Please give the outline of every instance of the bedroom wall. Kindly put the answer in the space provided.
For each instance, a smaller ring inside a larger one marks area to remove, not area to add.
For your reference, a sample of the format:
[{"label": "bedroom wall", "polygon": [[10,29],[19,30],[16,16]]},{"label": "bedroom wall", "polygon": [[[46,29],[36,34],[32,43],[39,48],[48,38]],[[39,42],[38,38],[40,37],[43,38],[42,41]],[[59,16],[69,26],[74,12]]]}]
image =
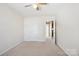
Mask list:
[{"label": "bedroom wall", "polygon": [[24,20],[24,41],[46,41],[49,37],[47,35],[47,31],[48,33],[47,28],[46,26],[47,26],[46,22],[49,21],[53,21],[51,20],[55,21],[55,17],[53,16],[35,16],[31,17],[25,17]]},{"label": "bedroom wall", "polygon": [[23,33],[24,35],[23,30],[24,26],[23,25],[24,21],[23,23],[23,17],[22,17],[12,10],[5,4],[0,4],[0,54],[4,53],[6,51],[11,48],[12,48],[18,44],[23,41]]},{"label": "bedroom wall", "polygon": [[41,17],[27,17],[25,18],[24,19],[24,41],[45,41],[46,39],[46,31],[45,33],[46,27],[45,26],[46,24],[45,19],[44,19]]},{"label": "bedroom wall", "polygon": [[56,20],[56,37],[57,35],[56,39],[57,37],[57,42],[60,47],[69,55],[78,55],[79,54],[78,50],[79,52],[79,45],[78,47],[79,43],[79,4],[61,4],[60,8],[61,7],[59,10],[58,9]]}]

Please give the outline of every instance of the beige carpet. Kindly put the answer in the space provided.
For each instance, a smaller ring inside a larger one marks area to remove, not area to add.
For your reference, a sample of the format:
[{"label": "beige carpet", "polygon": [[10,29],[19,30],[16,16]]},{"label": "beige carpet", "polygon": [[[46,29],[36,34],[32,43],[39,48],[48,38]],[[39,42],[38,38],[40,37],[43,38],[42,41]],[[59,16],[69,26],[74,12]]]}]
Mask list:
[{"label": "beige carpet", "polygon": [[49,42],[22,42],[22,43],[15,47],[3,54],[1,55],[4,56],[68,56],[63,52],[65,51],[63,51],[58,47],[54,44],[52,42],[52,44]]}]

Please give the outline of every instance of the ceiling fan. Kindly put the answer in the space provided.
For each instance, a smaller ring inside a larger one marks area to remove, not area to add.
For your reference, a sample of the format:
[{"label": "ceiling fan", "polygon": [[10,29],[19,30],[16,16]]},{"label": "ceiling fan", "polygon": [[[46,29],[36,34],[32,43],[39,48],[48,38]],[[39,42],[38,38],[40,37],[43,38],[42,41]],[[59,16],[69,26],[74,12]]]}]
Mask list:
[{"label": "ceiling fan", "polygon": [[41,9],[43,6],[47,5],[47,3],[34,3],[32,4],[26,5],[23,7],[31,7],[31,6],[37,10],[37,11]]}]

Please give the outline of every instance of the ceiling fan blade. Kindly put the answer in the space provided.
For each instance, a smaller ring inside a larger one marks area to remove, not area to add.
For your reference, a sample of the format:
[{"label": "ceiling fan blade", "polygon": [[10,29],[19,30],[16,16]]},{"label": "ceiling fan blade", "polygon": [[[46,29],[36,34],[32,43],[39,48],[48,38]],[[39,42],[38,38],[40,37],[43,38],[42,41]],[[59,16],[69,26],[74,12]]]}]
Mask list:
[{"label": "ceiling fan blade", "polygon": [[29,7],[33,5],[31,4],[30,5],[26,5],[23,7]]}]

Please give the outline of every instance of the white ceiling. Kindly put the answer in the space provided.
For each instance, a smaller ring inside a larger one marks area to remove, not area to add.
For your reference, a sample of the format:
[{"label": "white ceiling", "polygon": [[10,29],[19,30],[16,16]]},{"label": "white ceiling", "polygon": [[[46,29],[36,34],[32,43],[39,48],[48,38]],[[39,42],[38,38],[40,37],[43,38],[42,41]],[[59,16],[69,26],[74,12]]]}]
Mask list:
[{"label": "white ceiling", "polygon": [[40,10],[38,11],[36,10],[32,7],[27,7],[27,8],[23,6],[30,4],[28,3],[9,3],[9,5],[8,3],[9,7],[16,11],[25,17],[28,16],[48,16],[55,15],[55,14],[58,10],[59,9],[61,8],[58,6],[62,5],[58,3],[50,3],[48,4]]}]

